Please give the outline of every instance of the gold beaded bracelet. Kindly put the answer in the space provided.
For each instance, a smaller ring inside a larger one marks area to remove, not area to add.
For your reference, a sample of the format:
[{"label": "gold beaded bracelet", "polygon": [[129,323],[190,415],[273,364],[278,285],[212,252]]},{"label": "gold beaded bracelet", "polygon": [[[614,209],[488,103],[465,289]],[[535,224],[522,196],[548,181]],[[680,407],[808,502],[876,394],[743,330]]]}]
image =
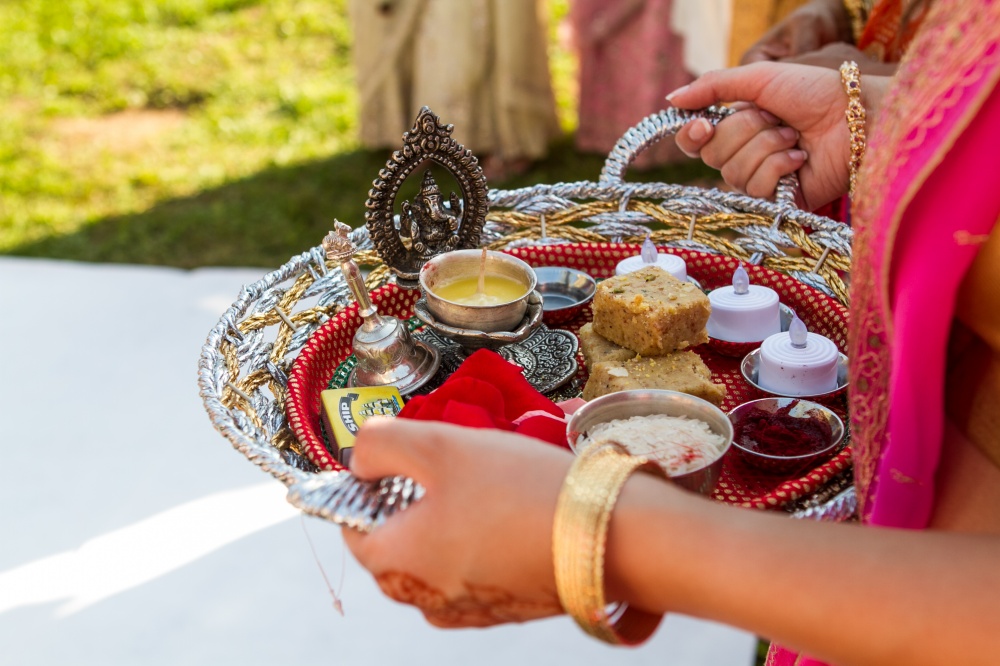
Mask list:
[{"label": "gold beaded bracelet", "polygon": [[648,639],[662,620],[662,615],[645,612],[620,604],[608,605],[605,600],[604,585],[604,561],[607,533],[611,515],[622,487],[630,475],[639,469],[666,477],[661,467],[644,458],[631,456],[618,445],[610,444],[585,451],[575,460],[568,473],[559,495],[553,526],[553,557],[557,591],[563,607],[586,633],[611,644],[636,645]]},{"label": "gold beaded bracelet", "polygon": [[841,79],[848,98],[847,109],[845,113],[850,134],[849,189],[849,197],[854,198],[858,174],[865,153],[866,145],[865,125],[866,121],[866,111],[861,101],[861,85],[858,65],[852,61],[845,61],[840,68]]}]

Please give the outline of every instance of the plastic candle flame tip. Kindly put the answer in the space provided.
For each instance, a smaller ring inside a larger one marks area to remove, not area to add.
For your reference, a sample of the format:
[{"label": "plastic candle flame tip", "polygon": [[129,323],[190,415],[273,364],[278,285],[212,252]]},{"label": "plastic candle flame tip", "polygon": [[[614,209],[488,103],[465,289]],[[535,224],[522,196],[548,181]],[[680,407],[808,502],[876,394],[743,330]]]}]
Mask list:
[{"label": "plastic candle flame tip", "polygon": [[658,259],[658,253],[656,248],[649,235],[647,235],[642,245],[641,252],[641,257],[644,264],[656,264]]},{"label": "plastic candle flame tip", "polygon": [[741,264],[734,272],[732,282],[735,294],[740,295],[744,295],[749,293],[750,279],[746,270]]},{"label": "plastic candle flame tip", "polygon": [[793,347],[796,348],[801,349],[806,347],[808,338],[808,331],[806,325],[796,316],[792,321],[789,328],[789,336]]}]

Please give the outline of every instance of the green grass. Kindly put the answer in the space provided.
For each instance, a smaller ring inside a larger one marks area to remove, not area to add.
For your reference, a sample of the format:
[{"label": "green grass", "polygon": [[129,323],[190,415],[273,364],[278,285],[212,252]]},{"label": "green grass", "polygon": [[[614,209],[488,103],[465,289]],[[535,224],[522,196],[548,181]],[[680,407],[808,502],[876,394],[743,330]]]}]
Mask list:
[{"label": "green grass", "polygon": [[[0,129],[0,253],[94,261],[163,264],[176,266],[231,265],[274,266],[318,242],[336,217],[353,225],[361,224],[366,193],[388,153],[359,150],[357,139],[357,106],[346,0],[11,0],[0,4],[0,103],[6,111]],[[568,135],[530,172],[495,188],[597,178],[603,158],[576,154]],[[555,25],[566,12],[567,0],[551,0],[553,78],[565,130],[573,131],[575,62],[555,40]],[[635,178],[682,182],[708,174],[702,166],[688,164],[639,175]]]}]

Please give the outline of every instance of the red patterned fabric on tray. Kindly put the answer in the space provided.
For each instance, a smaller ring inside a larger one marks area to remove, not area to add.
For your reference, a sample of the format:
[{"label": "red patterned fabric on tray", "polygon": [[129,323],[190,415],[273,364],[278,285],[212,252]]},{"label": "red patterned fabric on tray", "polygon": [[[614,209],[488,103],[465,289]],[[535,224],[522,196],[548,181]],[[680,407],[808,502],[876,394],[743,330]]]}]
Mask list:
[{"label": "red patterned fabric on tray", "polygon": [[[310,339],[293,365],[288,385],[287,413],[290,424],[308,456],[320,469],[331,470],[341,468],[325,446],[320,423],[320,392],[327,388],[341,364],[350,356],[353,334],[362,321],[353,304],[324,324]],[[812,493],[850,466],[850,446],[829,461],[798,479],[778,479],[741,465],[733,455],[728,457],[714,497],[719,501],[757,508],[777,508]],[[784,274],[758,266],[745,266],[753,283],[768,286],[778,292],[781,302],[792,308],[810,329],[831,339],[842,352],[846,349],[848,310],[836,300]],[[639,253],[639,246],[630,244],[588,243],[517,248],[508,252],[534,266],[565,266],[585,271],[599,279],[613,275],[615,266],[622,259]],[[695,349],[712,371],[714,381],[725,384],[727,396],[721,407],[726,412],[747,401],[766,396],[743,379],[739,367],[741,359],[716,353],[708,344]],[[733,272],[739,263],[738,259],[673,248],[660,248],[686,259],[689,274],[708,289],[730,284]],[[402,290],[392,284],[372,291],[372,300],[381,313],[403,318],[411,317],[420,292]],[[845,396],[841,393],[822,401],[846,420]],[[561,327],[575,333],[592,318],[589,306],[574,320]],[[578,380],[586,381],[586,369],[580,355]]]}]

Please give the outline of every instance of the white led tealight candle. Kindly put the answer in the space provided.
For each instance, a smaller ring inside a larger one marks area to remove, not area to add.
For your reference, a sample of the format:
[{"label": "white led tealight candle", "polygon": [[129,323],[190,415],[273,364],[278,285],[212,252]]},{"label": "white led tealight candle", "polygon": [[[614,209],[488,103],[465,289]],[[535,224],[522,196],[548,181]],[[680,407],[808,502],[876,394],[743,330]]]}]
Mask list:
[{"label": "white led tealight candle", "polygon": [[750,284],[749,275],[741,264],[733,274],[732,286],[726,286],[713,290],[709,295],[711,313],[707,325],[707,333],[713,339],[731,342],[759,342],[781,330],[778,293],[768,287]]},{"label": "white led tealight candle", "polygon": [[647,235],[639,255],[628,257],[619,262],[616,267],[616,275],[623,275],[653,265],[657,266],[669,272],[676,278],[683,281],[687,280],[686,262],[680,257],[670,254],[658,252],[651,238]]},{"label": "white led tealight candle", "polygon": [[803,322],[795,316],[788,331],[775,334],[765,339],[761,346],[757,385],[768,391],[791,396],[814,396],[832,392],[838,388],[838,372],[839,350],[831,340],[821,335],[809,332]]}]

